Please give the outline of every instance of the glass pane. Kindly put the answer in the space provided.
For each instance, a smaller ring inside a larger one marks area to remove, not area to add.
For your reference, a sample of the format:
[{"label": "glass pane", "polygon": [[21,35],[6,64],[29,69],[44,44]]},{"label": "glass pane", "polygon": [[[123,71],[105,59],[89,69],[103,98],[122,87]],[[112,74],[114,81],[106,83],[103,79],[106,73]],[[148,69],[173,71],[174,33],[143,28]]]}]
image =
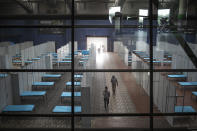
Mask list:
[{"label": "glass pane", "polygon": [[[94,113],[140,113],[148,113],[149,111],[149,98],[148,94],[149,90],[149,81],[145,80],[148,79],[148,74],[146,79],[145,74],[141,73],[129,73],[125,72],[117,73],[111,73],[107,72],[103,73],[96,72],[84,73],[76,73],[75,84],[75,92],[81,92],[81,96],[76,96],[75,99],[75,105],[80,105],[79,102],[81,103],[82,111],[82,113]],[[83,78],[78,78],[81,76]]]},{"label": "glass pane", "polygon": [[[71,74],[67,72],[66,73],[62,72],[23,72],[15,73],[0,73],[0,87],[1,85],[0,91],[1,95],[0,96],[0,109],[1,113],[8,114],[12,113],[15,114],[28,114],[32,115],[37,114],[71,114],[71,102],[69,93],[64,93],[66,90],[66,85],[65,81],[70,80]],[[18,128],[16,127],[25,128],[51,128],[70,127],[70,117],[67,118],[65,117],[58,118],[54,117],[50,118],[30,117],[2,117],[0,122],[1,127],[6,128]]]},{"label": "glass pane", "polygon": [[[197,79],[196,72],[155,72],[153,75],[154,80],[153,84],[154,88],[153,92],[154,110],[155,113],[181,113],[196,112],[197,108],[196,99],[196,92],[195,88],[197,83],[196,82]],[[184,116],[170,116],[162,117],[160,118],[166,119],[170,126],[175,127],[184,127],[186,126],[192,128],[195,123],[195,116],[186,116],[182,115]],[[157,117],[155,119],[161,121]]]},{"label": "glass pane", "polygon": [[37,14],[58,15],[70,15],[71,0],[63,1],[64,0],[48,1],[40,1],[22,0],[17,0],[17,2],[12,0],[1,0],[0,4],[2,8],[0,8],[0,14],[7,15],[20,15],[33,14]]},{"label": "glass pane", "polygon": [[3,69],[63,69],[70,69],[71,67],[71,61],[69,58],[67,61],[66,57],[70,58],[71,52],[71,36],[69,35],[71,30],[69,29],[65,29],[63,34],[55,34],[51,32],[51,34],[45,33],[39,28],[31,29],[21,28],[13,29],[3,28],[0,32],[1,32],[0,36],[1,40],[0,45],[2,46],[0,47],[1,53],[1,64],[0,68]]},{"label": "glass pane", "polygon": [[157,24],[158,24],[157,33],[155,31],[154,35],[157,39],[156,45],[154,47],[154,57],[156,58],[155,63],[155,68],[174,69],[195,69],[197,65],[196,64],[196,47],[197,49],[196,42],[196,23],[194,19],[196,16],[195,9],[196,7],[194,6],[195,2],[193,1],[185,0],[181,0],[183,1],[177,1],[159,2],[159,6]]},{"label": "glass pane", "polygon": [[[147,10],[145,15],[140,15],[145,21],[140,21],[137,15],[141,9],[148,10],[148,0],[143,1],[143,3],[136,7],[134,7],[133,3],[129,1],[122,2],[102,1],[89,1],[83,2],[75,1],[76,7],[75,5],[77,19],[75,21],[75,39],[78,43],[78,50],[89,50],[91,58],[93,55],[93,60],[96,60],[96,66],[86,67],[89,69],[126,69],[130,68],[135,69],[141,69],[140,63],[138,59],[135,55],[136,55],[136,50],[144,53],[148,58],[149,51],[149,47],[147,41],[149,36],[147,36],[147,27],[148,23],[147,16]],[[133,67],[132,64],[139,64]],[[111,63],[113,64],[106,64]]]}]

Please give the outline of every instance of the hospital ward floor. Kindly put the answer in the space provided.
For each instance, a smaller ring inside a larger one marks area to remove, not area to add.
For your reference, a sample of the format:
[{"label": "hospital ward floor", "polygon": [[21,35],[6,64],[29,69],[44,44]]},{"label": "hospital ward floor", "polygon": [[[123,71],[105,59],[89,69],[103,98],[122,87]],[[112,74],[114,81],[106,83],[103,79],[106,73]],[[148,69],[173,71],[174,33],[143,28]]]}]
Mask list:
[{"label": "hospital ward floor", "polygon": [[[100,73],[93,73],[92,84],[90,91],[90,101],[91,113],[149,113],[149,97],[145,92],[136,82],[134,76],[130,73],[125,72],[115,73],[111,72],[107,73],[98,72]],[[43,117],[45,118],[37,117],[39,118],[33,117],[29,118],[19,117],[13,117],[11,118],[1,118],[0,127],[19,128],[69,128],[71,123],[70,118],[59,118]],[[53,89],[47,91],[47,100],[43,101],[39,99],[33,100],[32,99],[31,103],[27,100],[23,100],[21,104],[30,104],[32,103],[36,105],[36,110],[32,113],[37,114],[48,114],[52,113],[53,108],[57,105],[62,105],[60,98],[62,92],[64,91],[65,83],[70,80],[70,73],[63,73],[61,80],[57,81]],[[144,128],[149,128],[149,117],[140,117],[95,117],[91,117],[91,128],[111,128],[115,127]],[[131,67],[126,66],[117,54],[113,53],[103,53],[101,54],[97,54],[96,65],[96,69],[127,69]],[[156,117],[154,120],[154,128],[167,128],[171,127],[164,117]],[[109,108],[105,111],[103,97],[102,91],[103,92],[105,86],[108,86],[111,94],[110,99]],[[116,94],[114,95],[112,94],[111,83],[111,76],[114,75],[117,77],[119,85],[116,89]],[[83,128],[82,119],[76,119],[75,127]],[[154,108],[154,112],[159,112],[155,106]]]}]

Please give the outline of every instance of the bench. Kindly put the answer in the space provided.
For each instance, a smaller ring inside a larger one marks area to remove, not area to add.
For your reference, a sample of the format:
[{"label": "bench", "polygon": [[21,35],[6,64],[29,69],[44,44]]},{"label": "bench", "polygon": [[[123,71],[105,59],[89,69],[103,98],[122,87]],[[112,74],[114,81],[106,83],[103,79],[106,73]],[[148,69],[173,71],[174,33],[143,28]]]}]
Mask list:
[{"label": "bench", "polygon": [[22,63],[22,61],[18,60],[13,60],[12,63]]},{"label": "bench", "polygon": [[33,61],[27,60],[28,61],[24,61],[25,65],[27,65],[33,63]]},{"label": "bench", "polygon": [[10,105],[6,106],[3,110],[3,112],[32,112],[34,110],[35,106],[36,105]]},{"label": "bench", "polygon": [[72,58],[68,57],[69,58],[62,58],[62,61],[71,61]]},{"label": "bench", "polygon": [[81,81],[81,80],[83,76],[84,75],[74,75],[75,82],[76,81]]},{"label": "bench", "polygon": [[[61,97],[61,104],[64,98],[66,99],[66,100],[71,102],[71,100],[72,92],[62,92]],[[82,92],[74,92],[74,93],[75,98],[76,96],[75,101],[80,101],[81,93]]]},{"label": "bench", "polygon": [[177,75],[170,74],[172,75],[168,75],[168,78],[171,80],[179,80],[177,81],[184,80],[185,81],[187,77],[186,75],[179,75],[175,74]]},{"label": "bench", "polygon": [[40,58],[33,58],[31,59],[35,61],[36,60],[40,60]]},{"label": "bench", "polygon": [[27,97],[42,97],[43,99],[44,100],[45,100],[46,92],[47,91],[25,91],[20,94],[20,95],[22,98]]},{"label": "bench", "polygon": [[52,81],[59,80],[60,79],[62,75],[60,74],[45,74],[42,76],[42,80],[45,81]]},{"label": "bench", "polygon": [[197,87],[197,82],[178,82],[179,85],[183,87]]},{"label": "bench", "polygon": [[1,73],[0,76],[0,78],[4,78],[8,76],[8,74]]},{"label": "bench", "polygon": [[175,111],[174,109],[175,113],[186,112],[196,112],[194,108],[191,106],[175,106]]},{"label": "bench", "polygon": [[[75,91],[76,90],[80,90],[81,84],[81,82],[74,82]],[[66,82],[66,90],[71,90],[71,85],[73,84],[69,81],[70,82]]]},{"label": "bench", "polygon": [[87,50],[82,50],[81,54],[82,52],[82,55],[89,55],[89,51]]},{"label": "bench", "polygon": [[53,61],[53,64],[58,64],[58,66],[65,65],[70,65],[72,61]]},{"label": "bench", "polygon": [[193,91],[191,95],[191,97],[194,96],[196,97],[196,101],[197,99],[197,91]]},{"label": "bench", "polygon": [[[153,60],[153,64],[159,64],[163,63],[164,65],[168,65],[172,63],[172,61],[162,61],[164,62],[160,61],[157,61]],[[151,62],[149,61],[145,61],[149,63]]]},{"label": "bench", "polygon": [[86,57],[84,57],[79,60],[83,61],[85,60],[86,61],[89,59]]},{"label": "bench", "polygon": [[80,67],[81,66],[85,65],[83,64],[87,62],[80,60],[79,63]]},{"label": "bench", "polygon": [[[55,106],[52,112],[55,113],[71,113],[71,106]],[[74,112],[79,113],[83,112],[82,111],[82,110],[81,106],[74,106]]]},{"label": "bench", "polygon": [[53,82],[35,82],[31,85],[36,89],[50,87],[52,87],[56,84]]}]

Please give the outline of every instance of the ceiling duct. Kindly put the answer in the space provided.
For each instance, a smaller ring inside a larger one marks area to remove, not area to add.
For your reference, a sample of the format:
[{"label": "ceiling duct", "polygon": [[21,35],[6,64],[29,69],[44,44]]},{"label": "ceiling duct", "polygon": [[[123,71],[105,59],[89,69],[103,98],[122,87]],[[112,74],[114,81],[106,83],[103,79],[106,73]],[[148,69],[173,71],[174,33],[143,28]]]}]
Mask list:
[{"label": "ceiling duct", "polygon": [[115,0],[115,4],[116,6],[120,6],[122,8],[124,4],[126,1],[127,0]]}]

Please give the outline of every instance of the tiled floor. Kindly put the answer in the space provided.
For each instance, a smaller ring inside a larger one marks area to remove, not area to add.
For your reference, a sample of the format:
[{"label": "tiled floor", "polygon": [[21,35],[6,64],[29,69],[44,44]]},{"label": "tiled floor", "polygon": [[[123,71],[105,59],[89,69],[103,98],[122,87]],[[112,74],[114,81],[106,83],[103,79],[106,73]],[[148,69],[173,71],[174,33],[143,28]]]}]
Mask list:
[{"label": "tiled floor", "polygon": [[[145,113],[149,112],[149,98],[145,91],[139,87],[136,83],[134,78],[131,73],[115,73],[111,72],[113,73],[106,73],[102,74],[97,73],[95,78],[98,79],[96,85],[95,83],[94,90],[96,87],[96,92],[99,91],[98,95],[96,96],[98,102],[96,102],[95,107],[98,110],[94,110],[97,114],[98,112],[115,113]],[[92,127],[95,128],[101,128],[106,127],[104,128],[117,127],[121,127],[142,128],[149,128],[149,117],[108,117],[106,118],[96,118],[92,120]],[[97,68],[102,69],[100,68],[109,69],[124,69],[128,68],[121,60],[118,56],[117,54],[111,53],[104,53],[106,54],[102,54],[102,63],[101,60],[100,60],[98,65],[97,63]],[[110,100],[109,109],[106,111],[104,108],[102,93],[101,86],[103,90],[105,85],[107,85],[108,86],[111,93],[112,94],[111,84],[110,80],[112,75],[114,75],[118,78],[119,85],[116,90],[116,94],[115,96],[111,95]],[[154,120],[154,126],[157,127],[171,127],[168,123],[164,118],[160,117]],[[101,59],[101,57],[98,58]]]}]

